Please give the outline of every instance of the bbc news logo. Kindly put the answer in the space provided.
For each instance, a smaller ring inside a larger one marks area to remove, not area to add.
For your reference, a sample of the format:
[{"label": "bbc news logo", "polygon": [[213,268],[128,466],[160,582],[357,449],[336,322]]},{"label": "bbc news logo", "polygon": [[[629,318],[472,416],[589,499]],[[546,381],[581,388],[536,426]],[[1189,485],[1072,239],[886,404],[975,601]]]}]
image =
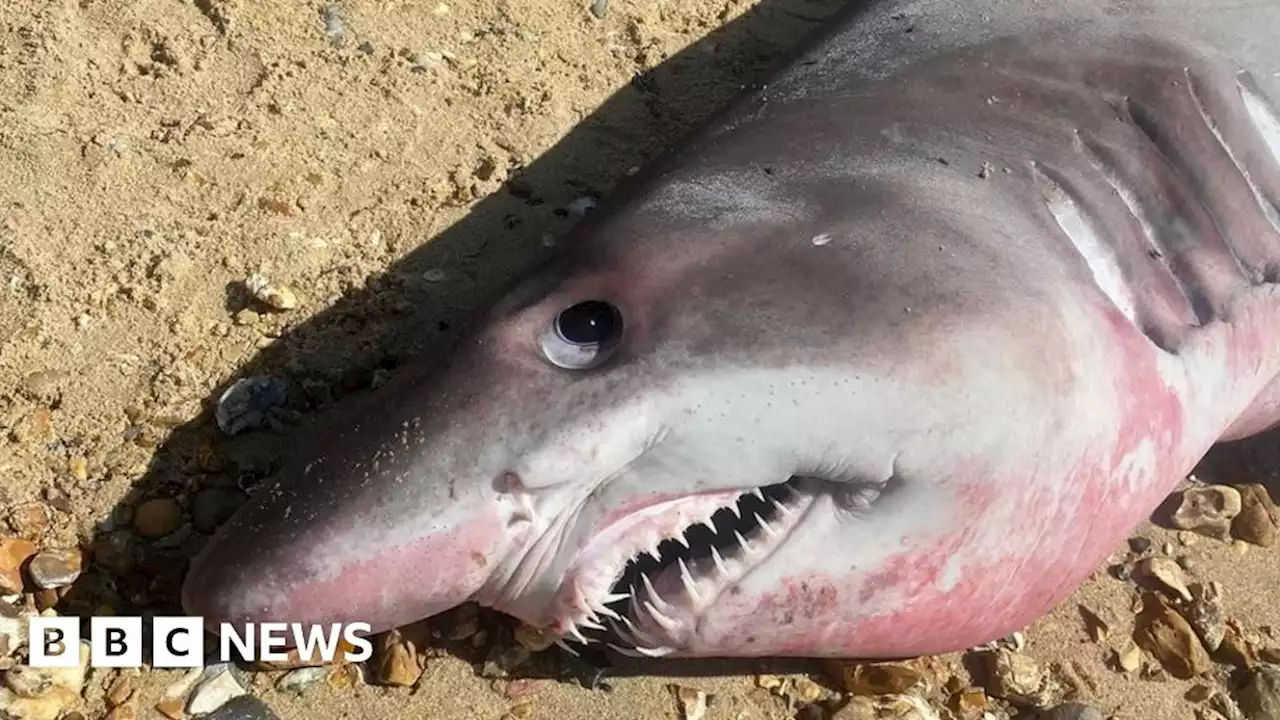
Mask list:
[{"label": "bbc news logo", "polygon": [[[332,663],[340,653],[346,662],[362,662],[372,656],[372,643],[365,636],[371,629],[368,623],[334,624],[327,626],[286,623],[249,623],[243,626],[222,623],[218,632],[218,661],[281,662],[291,659],[286,647],[295,648],[301,661]],[[205,625],[201,617],[163,616],[151,619],[150,666],[158,668],[195,668],[205,666]],[[110,668],[141,667],[146,639],[142,617],[126,616],[90,617],[90,666]],[[29,618],[29,666],[55,668],[77,667],[80,663],[81,619],[76,617],[37,617]]]}]

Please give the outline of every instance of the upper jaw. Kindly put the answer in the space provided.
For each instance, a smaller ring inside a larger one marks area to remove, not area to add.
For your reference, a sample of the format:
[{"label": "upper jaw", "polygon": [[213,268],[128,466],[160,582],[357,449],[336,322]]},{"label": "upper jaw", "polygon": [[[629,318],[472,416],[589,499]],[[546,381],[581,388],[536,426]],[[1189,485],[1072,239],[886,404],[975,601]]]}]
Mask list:
[{"label": "upper jaw", "polygon": [[711,492],[658,502],[618,519],[594,535],[574,557],[551,607],[547,630],[565,641],[583,644],[604,643],[624,654],[655,657],[674,654],[695,642],[699,619],[716,601],[719,596],[775,553],[810,512],[817,497],[826,492],[825,482],[798,478],[764,488]]}]

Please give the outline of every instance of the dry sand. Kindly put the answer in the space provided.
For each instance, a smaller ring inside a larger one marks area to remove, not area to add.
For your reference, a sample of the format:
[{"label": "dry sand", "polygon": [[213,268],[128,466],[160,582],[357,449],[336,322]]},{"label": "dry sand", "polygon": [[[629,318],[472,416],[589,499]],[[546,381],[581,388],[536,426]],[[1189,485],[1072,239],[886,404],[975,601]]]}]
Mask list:
[{"label": "dry sand", "polygon": [[[269,474],[301,428],[333,411],[332,400],[365,392],[398,366],[447,342],[460,321],[514,273],[545,254],[574,221],[564,210],[578,198],[600,195],[763,71],[837,5],[833,0],[614,0],[594,6],[539,0],[351,0],[337,4],[224,0],[6,0],[0,12],[0,250],[0,510],[40,503],[54,510],[42,547],[92,545],[98,562],[57,607],[76,613],[147,606],[172,609],[183,556],[200,543],[188,527],[159,543],[136,536],[129,521],[137,502],[154,496],[178,498],[189,521],[198,491],[247,484]],[[791,718],[797,712],[756,675],[790,670],[765,663],[652,663],[620,670],[598,689],[546,679],[513,686],[481,677],[471,662],[488,651],[435,650],[414,689],[327,683],[296,697],[270,689],[277,674],[258,674],[253,689],[284,718],[558,718],[678,718],[672,684],[705,689],[715,696],[707,718]],[[1120,673],[1109,664],[1132,615],[1135,585],[1102,572],[1056,612],[1026,631],[1027,655],[1078,683],[1079,698],[1119,717],[1170,720],[1196,717],[1186,683],[1162,673]],[[1275,551],[1205,539],[1185,547],[1167,531],[1147,527],[1157,549],[1194,557],[1194,576],[1222,582],[1229,613],[1267,644],[1266,627],[1280,624]],[[209,418],[210,401],[232,380],[255,372],[287,377],[296,393],[271,430],[224,439]],[[242,283],[255,271],[295,290],[300,307],[284,313],[253,313]],[[154,671],[139,680],[138,717],[162,717],[151,708],[177,673]],[[111,672],[94,672],[78,707],[88,717],[102,717]],[[1081,604],[1119,618],[1108,640],[1092,641],[1078,608]],[[514,674],[557,674],[565,668],[554,648]],[[1248,481],[1261,471],[1235,467],[1225,480]]]}]

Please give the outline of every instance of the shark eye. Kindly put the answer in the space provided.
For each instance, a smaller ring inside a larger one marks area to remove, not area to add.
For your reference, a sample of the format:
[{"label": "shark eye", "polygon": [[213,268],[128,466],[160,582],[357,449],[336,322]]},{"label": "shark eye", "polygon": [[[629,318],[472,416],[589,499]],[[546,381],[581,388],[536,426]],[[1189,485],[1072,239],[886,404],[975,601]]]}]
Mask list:
[{"label": "shark eye", "polygon": [[543,354],[549,362],[561,368],[571,370],[582,370],[594,368],[607,361],[619,345],[623,329],[622,315],[615,306],[605,301],[592,300],[578,303],[563,310],[556,316],[542,335],[540,343]]}]

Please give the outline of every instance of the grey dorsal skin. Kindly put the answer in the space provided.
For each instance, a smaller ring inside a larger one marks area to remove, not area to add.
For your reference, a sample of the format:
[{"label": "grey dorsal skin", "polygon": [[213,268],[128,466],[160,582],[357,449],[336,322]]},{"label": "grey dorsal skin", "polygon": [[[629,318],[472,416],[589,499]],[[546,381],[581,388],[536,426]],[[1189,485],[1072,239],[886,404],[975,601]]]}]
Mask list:
[{"label": "grey dorsal skin", "polygon": [[186,610],[212,621],[370,622],[376,632],[476,600],[575,643],[606,643],[625,653],[653,656],[827,656],[885,658],[961,650],[1030,624],[1078,586],[1218,440],[1254,435],[1280,421],[1280,212],[1280,124],[1272,104],[1280,94],[1280,2],[918,1],[849,8],[765,86],[748,92],[579,228],[573,250],[500,302],[443,366],[407,373],[253,498],[194,562],[183,591]]}]

